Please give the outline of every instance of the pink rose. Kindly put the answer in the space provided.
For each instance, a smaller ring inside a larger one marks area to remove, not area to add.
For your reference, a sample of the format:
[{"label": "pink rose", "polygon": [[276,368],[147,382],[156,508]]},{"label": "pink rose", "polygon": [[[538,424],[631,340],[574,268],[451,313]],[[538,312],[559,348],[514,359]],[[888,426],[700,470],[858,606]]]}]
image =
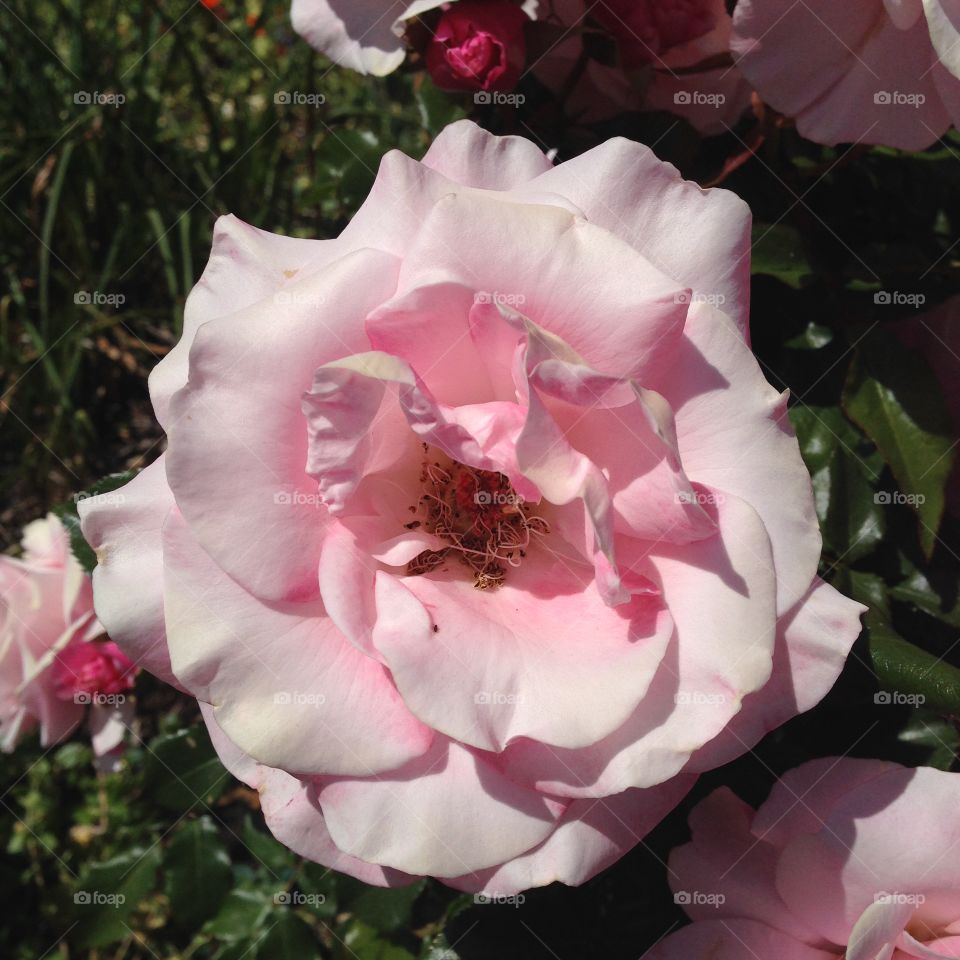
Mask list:
[{"label": "pink rose", "polygon": [[773,727],[817,702],[833,683],[858,632],[861,609],[815,577],[821,547],[809,481],[780,395],[766,383],[746,341],[750,221],[747,206],[730,192],[701,190],[637,143],[616,139],[557,167],[523,138],[497,138],[464,121],[443,131],[420,163],[394,151],[385,157],[369,198],[337,240],[314,241],[270,235],[229,217],[218,221],[210,263],[187,302],[184,338],[151,374],[152,401],[169,438],[168,453],[127,485],[119,507],[92,497],[81,504],[85,534],[99,555],[94,581],[98,614],[130,658],[199,697],[223,762],[262,792],[266,819],[278,838],[303,855],[381,885],[430,874],[462,889],[507,892],[550,882],[581,883],[628,850],[676,803],[698,773],[738,755]]},{"label": "pink rose", "polygon": [[75,694],[87,694],[88,698],[97,695],[114,695],[133,688],[135,666],[111,640],[102,642],[74,643],[58,653],[54,665],[54,684],[57,696],[65,700],[75,699]]},{"label": "pink rose", "polygon": [[694,923],[663,941],[648,954],[650,960],[742,960],[775,957],[779,960],[899,960],[960,957],[960,880],[956,852],[960,845],[960,775],[927,768],[908,769],[888,762],[825,757],[808,763],[786,774],[757,812],[723,787],[695,807],[690,818],[693,841],[673,852],[669,861],[670,884]]},{"label": "pink rose", "polygon": [[[564,37],[537,60],[532,69],[543,83],[556,93],[565,95],[565,113],[583,123],[603,122],[623,113],[650,110],[662,110],[681,115],[703,135],[721,134],[738,121],[750,102],[751,90],[738,69],[732,66],[692,69],[729,52],[732,21],[726,10],[725,0],[709,0],[704,10],[713,24],[709,31],[676,46],[672,46],[643,62],[644,70],[627,70],[588,59],[582,71],[580,60],[585,46],[580,32],[586,22],[588,6],[583,0],[554,0],[550,10],[566,30]],[[590,7],[591,14],[596,14],[598,7]]]},{"label": "pink rose", "polygon": [[455,4],[443,13],[426,51],[426,64],[433,80],[441,89],[498,91],[512,89],[518,80],[525,61],[524,23],[529,19],[521,8],[509,0],[477,0]]},{"label": "pink rose", "polygon": [[734,13],[734,45],[739,67],[764,100],[779,111],[795,119],[800,134],[818,143],[861,142],[919,151],[936,141],[960,116],[960,4],[955,0],[858,0],[854,2],[815,0],[795,4],[792,0],[739,0]]},{"label": "pink rose", "polygon": [[[68,535],[57,517],[50,513],[45,519],[33,521],[24,529],[22,559],[0,556],[0,743],[5,751],[11,751],[22,736],[38,725],[43,747],[64,740],[85,716],[85,703],[75,701],[72,689],[64,695],[64,671],[78,659],[86,659],[85,648],[104,646],[88,642],[104,632],[94,615],[91,583],[70,551]],[[96,692],[85,686],[75,686],[89,693]]]},{"label": "pink rose", "polygon": [[627,67],[641,66],[659,60],[664,51],[690,43],[713,30],[716,25],[716,9],[712,0],[600,0],[589,6],[591,15],[617,39],[622,63]]},{"label": "pink rose", "polygon": [[68,534],[57,517],[51,514],[26,526],[22,540],[23,558],[0,557],[0,746],[6,751],[12,750],[23,735],[39,725],[41,745],[47,746],[64,740],[83,719],[89,705],[88,725],[98,765],[109,769],[117,757],[134,710],[131,700],[118,694],[133,687],[134,664],[111,642],[99,639],[104,631],[94,612],[90,580],[71,553]]}]

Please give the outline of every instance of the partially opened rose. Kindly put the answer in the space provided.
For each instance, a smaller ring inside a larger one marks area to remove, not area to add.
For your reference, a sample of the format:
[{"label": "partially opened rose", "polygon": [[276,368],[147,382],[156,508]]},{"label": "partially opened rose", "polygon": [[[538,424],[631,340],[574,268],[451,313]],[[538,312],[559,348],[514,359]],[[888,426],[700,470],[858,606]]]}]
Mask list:
[{"label": "partially opened rose", "polygon": [[916,150],[929,146],[960,120],[960,4],[955,0],[803,0],[739,0],[734,13],[734,50],[738,55],[738,66],[763,99],[780,112],[796,119],[797,129],[804,136],[819,143],[860,142]]},{"label": "partially opened rose", "polygon": [[98,614],[122,648],[140,664],[199,697],[224,762],[260,790],[270,829],[297,852],[380,884],[428,874],[465,889],[507,892],[556,880],[580,883],[632,847],[685,792],[696,773],[738,755],[772,727],[817,702],[832,684],[857,633],[860,608],[815,578],[820,546],[809,483],[781,396],[766,383],[746,341],[750,218],[745,204],[725,191],[702,191],[637,143],[617,139],[556,168],[525,139],[497,138],[464,121],[444,130],[421,163],[395,152],[385,157],[371,195],[340,237],[325,242],[277,237],[226,217],[218,223],[210,263],[187,303],[184,338],[151,375],[152,401],[169,438],[168,453],[124,488],[122,504],[81,503],[84,531],[100,557],[94,578]]},{"label": "partially opened rose", "polygon": [[956,854],[960,841],[960,775],[927,768],[910,769],[888,762],[840,758],[815,760],[788,773],[757,812],[722,787],[700,803],[691,815],[692,842],[674,851],[669,860],[670,885],[694,923],[663,941],[648,954],[650,960],[840,960],[895,960],[960,958],[960,875]]},{"label": "partially opened rose", "polygon": [[100,757],[120,746],[131,708],[121,693],[132,687],[134,664],[112,643],[103,639],[103,628],[95,617],[90,580],[70,551],[68,535],[57,516],[50,514],[25,526],[22,539],[23,557],[0,556],[0,747],[9,752],[30,731],[39,727],[41,746],[48,746],[66,738],[83,719],[90,707],[90,727],[95,751]]}]

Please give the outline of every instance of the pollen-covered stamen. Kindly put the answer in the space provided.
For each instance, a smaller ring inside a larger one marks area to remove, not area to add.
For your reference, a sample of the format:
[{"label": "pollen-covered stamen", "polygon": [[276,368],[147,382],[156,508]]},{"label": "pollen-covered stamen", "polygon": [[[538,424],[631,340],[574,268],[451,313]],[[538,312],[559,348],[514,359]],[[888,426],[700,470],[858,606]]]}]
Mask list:
[{"label": "pollen-covered stamen", "polygon": [[429,460],[430,449],[425,445],[420,478],[424,491],[413,511],[425,519],[413,522],[450,545],[442,549],[424,551],[407,565],[407,574],[418,575],[437,568],[447,559],[454,556],[474,571],[474,586],[481,590],[491,589],[504,582],[508,568],[519,566],[533,537],[542,536],[550,531],[546,520],[531,513],[522,496],[515,493],[507,477],[499,472],[479,470],[454,461]]}]

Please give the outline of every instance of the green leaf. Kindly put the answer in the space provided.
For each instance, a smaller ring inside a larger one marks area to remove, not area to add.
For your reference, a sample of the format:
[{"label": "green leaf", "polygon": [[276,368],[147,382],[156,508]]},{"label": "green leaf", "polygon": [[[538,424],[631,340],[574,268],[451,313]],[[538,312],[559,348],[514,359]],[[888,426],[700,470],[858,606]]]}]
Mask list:
[{"label": "green leaf", "polygon": [[924,710],[917,710],[911,717],[908,723],[900,732],[897,738],[900,742],[926,752],[923,764],[943,770],[951,769],[960,751],[960,732],[955,723]]},{"label": "green leaf", "polygon": [[826,549],[836,556],[852,562],[868,554],[882,541],[885,531],[885,513],[874,501],[874,489],[864,473],[865,466],[843,447],[836,446],[827,465],[813,476],[816,506]]},{"label": "green leaf", "polygon": [[[912,605],[955,628],[960,628],[960,585],[956,576],[943,571],[944,576],[938,576],[933,573],[928,574],[915,568],[905,579],[891,589],[890,594],[894,599]],[[936,586],[930,581],[933,576]]]},{"label": "green leaf", "polygon": [[426,940],[425,939],[422,951],[420,956],[420,960],[460,960],[460,956],[450,945],[445,932],[442,931]]},{"label": "green leaf", "polygon": [[73,898],[76,923],[71,932],[70,939],[78,948],[88,948],[110,944],[128,935],[130,931],[126,922],[128,918],[154,888],[160,857],[159,848],[155,846],[145,851],[140,847],[104,862],[89,865],[76,884]]},{"label": "green leaf", "polygon": [[[69,535],[71,551],[86,572],[91,572],[97,564],[96,554],[86,541],[82,534],[77,506],[80,501],[95,496],[112,493],[130,481],[135,475],[131,470],[123,473],[111,474],[91,485],[89,489],[75,493],[71,501],[61,505],[55,510]],[[105,503],[122,503],[120,499],[105,498]]]},{"label": "green leaf", "polygon": [[362,922],[381,932],[392,932],[408,926],[414,904],[426,886],[426,880],[419,880],[405,887],[389,888],[366,887],[357,897],[345,902],[341,900],[341,906],[346,909]]},{"label": "green leaf", "polygon": [[[284,912],[279,914],[273,926],[269,928],[256,950],[257,960],[309,960],[320,957],[319,943],[316,936],[309,926],[293,912]],[[367,956],[363,954],[364,960],[368,960]]]},{"label": "green leaf", "polygon": [[[844,389],[843,403],[848,415],[873,439],[893,474],[908,503],[918,514],[920,542],[926,556],[931,556],[944,507],[944,490],[954,462],[950,422],[940,392],[929,388],[934,375],[920,356],[908,350],[884,330],[875,330],[859,344]],[[888,500],[895,500],[893,494],[886,493]]]},{"label": "green leaf", "polygon": [[792,349],[807,350],[816,350],[828,345],[834,340],[834,333],[830,328],[810,321],[801,333],[785,341],[785,346]]},{"label": "green leaf", "polygon": [[254,826],[251,818],[248,814],[244,819],[242,830],[242,840],[254,858],[256,866],[265,866],[268,872],[285,881],[295,864],[294,854],[264,830],[258,829]]},{"label": "green leaf", "polygon": [[803,239],[799,231],[781,224],[770,225],[755,221],[752,232],[752,273],[771,275],[792,288],[799,289],[813,272],[805,252]]},{"label": "green leaf", "polygon": [[231,863],[223,842],[213,822],[207,816],[184,824],[178,831],[165,854],[163,862],[166,878],[165,889],[170,901],[172,921],[180,928],[191,930],[198,926],[215,913],[229,890],[232,882]]},{"label": "green leaf", "polygon": [[346,948],[345,957],[360,957],[364,960],[413,960],[413,955],[406,949],[382,938],[379,932],[373,928],[355,920],[350,925],[343,938],[343,943]]},{"label": "green leaf", "polygon": [[960,670],[900,637],[889,625],[868,615],[869,648],[873,666],[882,689],[892,695],[917,698],[920,705],[949,716],[960,716]]},{"label": "green leaf", "polygon": [[145,781],[147,790],[152,799],[161,806],[182,814],[199,804],[212,805],[230,780],[230,775],[221,764],[204,729],[199,726],[156,737],[149,746],[145,767]]},{"label": "green leaf", "polygon": [[204,933],[226,942],[241,941],[249,941],[257,931],[264,927],[264,921],[267,915],[272,910],[273,902],[272,897],[261,892],[239,889],[234,889],[229,892],[221,903],[219,911],[204,927]]}]

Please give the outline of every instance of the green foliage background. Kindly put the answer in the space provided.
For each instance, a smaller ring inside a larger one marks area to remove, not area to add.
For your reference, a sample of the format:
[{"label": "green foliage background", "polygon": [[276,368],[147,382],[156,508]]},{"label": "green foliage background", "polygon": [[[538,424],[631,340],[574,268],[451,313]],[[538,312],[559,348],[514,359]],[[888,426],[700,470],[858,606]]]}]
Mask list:
[{"label": "green foliage background", "polygon": [[[801,141],[789,127],[767,124],[758,151],[724,180],[754,211],[752,335],[767,378],[792,395],[790,412],[813,478],[825,546],[821,575],[870,606],[866,628],[836,688],[816,710],[789,723],[736,763],[703,777],[690,798],[629,856],[582,888],[530,891],[521,906],[484,906],[430,881],[386,893],[295,858],[264,831],[255,796],[221,769],[191,702],[143,676],[138,683],[138,738],[119,773],[98,777],[82,735],[45,753],[32,741],[0,760],[0,903],[0,952],[5,957],[267,960],[314,957],[383,960],[495,957],[635,958],[683,919],[666,886],[666,856],[683,838],[690,805],[722,782],[757,804],[778,774],[814,756],[851,753],[956,769],[960,707],[960,543],[957,521],[943,508],[957,441],[930,368],[896,339],[896,327],[918,310],[874,302],[877,290],[924,296],[927,310],[960,290],[960,139],[955,132],[921,155],[857,148],[826,149]],[[471,114],[496,131],[520,133],[570,156],[613,134],[645,141],[692,178],[708,182],[759,133],[748,123],[705,143],[681,120],[664,115],[629,116],[593,129],[570,123],[531,79],[524,109],[475,111],[471,102],[442,95],[413,70],[372,82],[333,67],[293,37],[284,5],[207,7],[187,0],[10,0],[0,32],[0,271],[0,471],[3,545],[14,550],[21,525],[114,471],[141,468],[163,448],[146,399],[146,374],[180,334],[184,298],[203,268],[215,216],[229,212],[265,229],[301,236],[334,237],[364,198],[383,153],[395,147],[419,157],[444,123]],[[275,104],[274,93],[293,90],[325,95],[321,108]],[[75,103],[75,93],[123,93],[121,107]],[[926,698],[922,707],[876,702],[879,689]],[[924,497],[920,508],[881,502],[893,490]],[[76,301],[92,291],[125,299],[116,306]],[[111,902],[75,902],[91,890]]]}]

